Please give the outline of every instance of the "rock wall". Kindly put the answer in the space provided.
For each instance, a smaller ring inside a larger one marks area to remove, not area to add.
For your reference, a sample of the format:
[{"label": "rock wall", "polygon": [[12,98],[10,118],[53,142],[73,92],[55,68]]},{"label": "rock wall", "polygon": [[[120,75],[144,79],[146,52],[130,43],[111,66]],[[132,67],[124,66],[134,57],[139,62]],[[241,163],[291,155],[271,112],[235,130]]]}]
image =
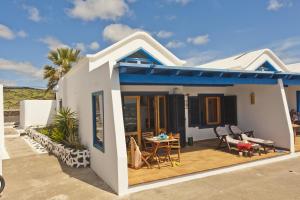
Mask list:
[{"label": "rock wall", "polygon": [[69,166],[78,168],[83,167],[88,167],[90,164],[90,152],[87,150],[78,150],[70,148],[67,147],[61,144],[57,143],[53,141],[48,137],[42,134],[31,128],[26,130],[26,134],[34,140],[36,141],[45,147],[48,151],[52,153],[61,160]]}]

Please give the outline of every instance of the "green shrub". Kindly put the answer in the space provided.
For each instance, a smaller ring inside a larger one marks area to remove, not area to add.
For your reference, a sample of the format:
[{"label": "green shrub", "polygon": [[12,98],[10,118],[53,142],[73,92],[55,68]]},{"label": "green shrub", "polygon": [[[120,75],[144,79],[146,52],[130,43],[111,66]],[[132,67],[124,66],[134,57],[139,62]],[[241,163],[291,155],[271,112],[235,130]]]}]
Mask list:
[{"label": "green shrub", "polygon": [[41,128],[37,128],[36,130],[42,134],[46,135],[54,141],[76,149],[84,149],[84,147],[80,144],[78,134],[78,123],[77,116],[76,112],[72,112],[69,108],[63,108],[56,114],[53,125],[47,127]]},{"label": "green shrub", "polygon": [[57,128],[55,128],[52,130],[51,139],[55,141],[55,142],[62,143],[63,143],[64,139],[64,136],[62,132],[61,134],[60,130],[59,132]]},{"label": "green shrub", "polygon": [[62,108],[57,114],[55,117],[54,121],[54,125],[58,132],[60,132],[62,135],[63,133],[64,143],[67,145],[74,148],[81,148],[78,135],[78,125],[77,114],[76,112],[72,112],[70,108]]}]

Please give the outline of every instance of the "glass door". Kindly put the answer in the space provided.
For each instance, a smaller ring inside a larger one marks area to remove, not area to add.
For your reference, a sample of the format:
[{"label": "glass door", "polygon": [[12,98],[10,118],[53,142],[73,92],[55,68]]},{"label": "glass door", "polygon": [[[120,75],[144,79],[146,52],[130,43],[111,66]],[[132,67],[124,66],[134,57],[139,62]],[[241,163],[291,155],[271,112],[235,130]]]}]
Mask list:
[{"label": "glass door", "polygon": [[123,115],[125,132],[126,140],[130,138],[130,137],[134,137],[139,145],[141,145],[141,136],[140,117],[140,96],[124,96],[123,103]]}]

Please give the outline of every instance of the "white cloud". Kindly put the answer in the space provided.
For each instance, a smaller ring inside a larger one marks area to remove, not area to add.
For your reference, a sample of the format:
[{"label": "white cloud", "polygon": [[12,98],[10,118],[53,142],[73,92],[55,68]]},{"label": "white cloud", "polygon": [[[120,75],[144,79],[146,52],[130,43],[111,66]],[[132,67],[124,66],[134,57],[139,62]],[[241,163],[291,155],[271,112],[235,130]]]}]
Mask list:
[{"label": "white cloud", "polygon": [[183,5],[185,5],[191,2],[193,0],[168,0],[168,2],[172,2],[177,3]]},{"label": "white cloud", "polygon": [[209,42],[210,41],[209,39],[209,35],[207,34],[205,35],[200,35],[195,37],[191,37],[186,40],[188,41],[186,42],[191,43],[195,45],[203,45]]},{"label": "white cloud", "polygon": [[69,46],[63,43],[59,40],[57,38],[50,36],[46,36],[48,37],[41,38],[40,41],[41,42],[47,45],[50,50],[56,50],[58,48],[65,48],[69,47]]},{"label": "white cloud", "polygon": [[269,0],[267,8],[267,10],[272,11],[276,11],[284,7],[288,7],[292,6],[292,1],[290,0]]},{"label": "white cloud", "polygon": [[194,52],[184,60],[186,60],[186,66],[197,66],[211,61],[216,59],[217,58],[219,53],[215,51],[205,51],[201,52]]},{"label": "white cloud", "polygon": [[98,42],[95,41],[89,44],[89,48],[92,50],[96,50],[100,48],[100,46]]},{"label": "white cloud", "polygon": [[42,77],[43,70],[36,67],[29,62],[18,62],[1,58],[0,59],[0,70],[11,71],[24,75],[29,76],[33,78],[36,78],[41,79]]},{"label": "white cloud", "polygon": [[21,30],[22,31],[17,32],[17,35],[22,38],[24,38],[28,36],[28,35],[25,31]]},{"label": "white cloud", "polygon": [[13,31],[8,27],[2,24],[0,24],[0,38],[7,39],[7,40],[11,40],[15,38],[15,35]]},{"label": "white cloud", "polygon": [[79,51],[84,52],[86,49],[86,47],[84,43],[78,42],[80,43],[76,43],[75,46],[75,48],[81,50]]},{"label": "white cloud", "polygon": [[29,19],[35,22],[39,22],[41,19],[41,17],[39,11],[36,7],[25,5],[23,5],[23,8],[27,11],[29,16],[28,15],[28,19]]},{"label": "white cloud", "polygon": [[127,0],[128,3],[135,3],[139,0]]},{"label": "white cloud", "polygon": [[267,46],[270,48],[282,59],[284,63],[288,64],[293,63],[300,62],[300,37],[289,37],[291,38],[286,38],[286,39],[271,43],[271,44]]},{"label": "white cloud", "polygon": [[103,31],[103,38],[108,41],[115,42],[116,42],[138,31],[141,31],[141,29],[137,28],[132,28],[126,25],[122,24],[111,24],[107,26],[106,26]]},{"label": "white cloud", "polygon": [[175,40],[173,40],[171,41],[166,44],[167,49],[168,48],[179,48],[184,46],[185,44],[183,42]]},{"label": "white cloud", "polygon": [[15,80],[6,80],[0,79],[0,84],[4,85],[5,86],[16,86],[17,84]]},{"label": "white cloud", "polygon": [[165,38],[169,38],[169,37],[173,36],[173,32],[161,30],[161,32],[160,30],[157,34],[156,33],[157,37],[165,39]]},{"label": "white cloud", "polygon": [[108,20],[108,19],[115,20],[121,17],[126,14],[129,10],[128,6],[125,2],[124,0],[108,0],[110,1],[104,0],[74,0],[72,1],[73,7],[73,8],[67,10],[68,14],[72,17],[77,18],[79,18],[83,20],[88,21],[94,20],[98,18]]}]

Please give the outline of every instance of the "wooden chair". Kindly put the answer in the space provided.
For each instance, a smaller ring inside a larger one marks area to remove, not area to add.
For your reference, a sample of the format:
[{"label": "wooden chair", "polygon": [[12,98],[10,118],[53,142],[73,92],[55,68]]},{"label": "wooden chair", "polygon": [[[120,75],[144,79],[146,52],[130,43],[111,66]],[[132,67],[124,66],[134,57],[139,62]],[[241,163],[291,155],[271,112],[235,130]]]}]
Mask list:
[{"label": "wooden chair", "polygon": [[170,148],[172,152],[174,150],[177,151],[178,158],[178,162],[180,162],[180,155],[181,151],[180,140],[180,133],[177,133],[173,135],[173,138],[178,140],[176,141],[170,142]]},{"label": "wooden chair", "polygon": [[154,133],[152,132],[142,132],[142,139],[144,150],[149,152],[153,150],[153,143],[146,140],[144,139],[147,138],[152,138],[154,137]]},{"label": "wooden chair", "polygon": [[131,154],[131,166],[136,169],[142,168],[143,164],[146,164],[148,168],[151,168],[151,166],[149,162],[148,161],[151,157],[151,153],[144,151],[140,151],[139,147],[136,142],[134,138],[132,137],[130,138]]},{"label": "wooden chair", "polygon": [[214,132],[216,136],[219,140],[219,144],[218,144],[217,148],[219,148],[223,145],[221,144],[226,144],[227,147],[228,145],[227,146],[226,136],[229,135],[226,129],[224,128],[226,127],[217,126],[219,127],[215,127],[214,130]]}]

